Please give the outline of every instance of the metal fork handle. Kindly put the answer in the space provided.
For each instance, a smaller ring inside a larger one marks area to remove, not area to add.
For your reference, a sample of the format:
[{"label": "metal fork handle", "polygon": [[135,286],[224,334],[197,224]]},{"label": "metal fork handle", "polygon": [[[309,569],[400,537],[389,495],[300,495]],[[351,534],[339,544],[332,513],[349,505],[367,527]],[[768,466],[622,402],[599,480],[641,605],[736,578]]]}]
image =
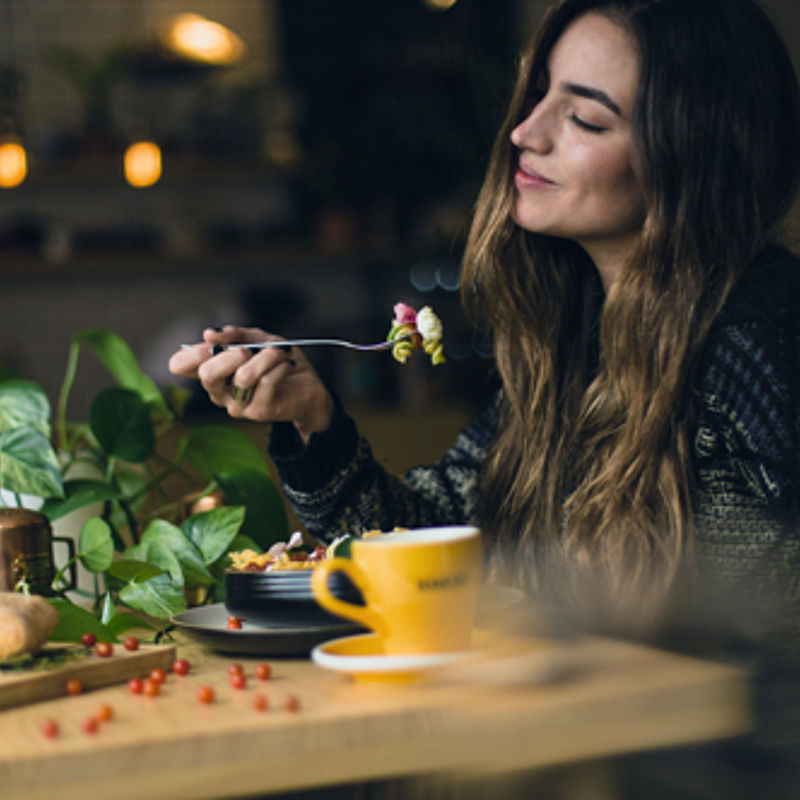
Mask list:
[{"label": "metal fork handle", "polygon": [[[379,351],[391,349],[397,342],[409,338],[410,334],[394,339],[372,344],[358,344],[347,340],[326,338],[315,338],[279,340],[255,343],[237,343],[226,345],[222,348],[226,350],[235,349],[243,349],[288,348],[294,346],[336,346],[361,351]],[[187,349],[195,346],[190,344],[182,344],[182,348]]]},{"label": "metal fork handle", "polygon": [[359,344],[346,340],[322,338],[310,338],[308,339],[296,339],[264,342],[252,344],[239,343],[228,345],[224,349],[255,348],[261,349],[274,347],[281,348],[295,346],[303,347],[308,346],[334,346],[363,351],[378,351],[388,349],[394,346],[395,341],[387,341],[371,344]]}]

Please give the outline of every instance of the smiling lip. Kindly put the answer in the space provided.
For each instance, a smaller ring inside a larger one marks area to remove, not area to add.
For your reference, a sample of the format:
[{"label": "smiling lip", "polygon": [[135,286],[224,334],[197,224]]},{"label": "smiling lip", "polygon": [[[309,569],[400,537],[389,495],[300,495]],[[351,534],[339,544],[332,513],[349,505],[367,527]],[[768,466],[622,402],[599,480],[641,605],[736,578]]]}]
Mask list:
[{"label": "smiling lip", "polygon": [[515,184],[518,189],[535,189],[554,188],[556,184],[529,167],[524,167],[520,164],[515,172],[514,179]]}]

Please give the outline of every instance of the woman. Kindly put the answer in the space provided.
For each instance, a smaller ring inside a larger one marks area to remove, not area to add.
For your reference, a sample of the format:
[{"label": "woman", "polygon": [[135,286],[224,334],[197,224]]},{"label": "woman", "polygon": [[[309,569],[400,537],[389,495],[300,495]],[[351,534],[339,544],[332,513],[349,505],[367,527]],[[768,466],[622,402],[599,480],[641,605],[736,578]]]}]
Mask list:
[{"label": "woman", "polygon": [[685,574],[697,572],[740,594],[743,583],[754,592],[800,575],[800,391],[798,384],[800,269],[794,257],[771,242],[795,195],[800,173],[800,98],[792,64],[770,21],[752,0],[565,0],[555,6],[524,55],[506,121],[498,134],[464,255],[462,290],[466,310],[492,333],[502,388],[496,404],[464,432],[438,465],[413,469],[403,480],[387,474],[299,351],[230,349],[214,355],[209,345],[277,338],[256,329],[205,330],[202,343],[173,355],[169,366],[177,375],[198,377],[212,400],[236,417],[274,422],[270,448],[288,496],[312,534],[329,539],[345,531],[474,521],[481,523],[498,569],[535,592],[566,582],[592,607],[599,598],[618,608],[665,608]]}]

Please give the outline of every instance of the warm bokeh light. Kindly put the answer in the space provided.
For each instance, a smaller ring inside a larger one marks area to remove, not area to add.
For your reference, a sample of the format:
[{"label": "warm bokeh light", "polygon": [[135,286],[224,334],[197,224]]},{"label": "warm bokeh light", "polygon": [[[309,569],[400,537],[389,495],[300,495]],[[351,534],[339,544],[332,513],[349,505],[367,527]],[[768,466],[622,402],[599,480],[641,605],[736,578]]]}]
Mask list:
[{"label": "warm bokeh light", "polygon": [[145,187],[153,185],[160,179],[162,172],[162,160],[160,148],[155,143],[148,141],[142,141],[132,144],[126,151],[124,157],[124,171],[127,182],[134,187]]},{"label": "warm bokeh light", "polygon": [[243,57],[246,48],[242,40],[228,28],[199,15],[188,12],[175,18],[165,27],[161,37],[162,43],[169,51],[186,58],[208,64],[217,65],[228,65],[236,63]]},{"label": "warm bokeh light", "polygon": [[441,11],[442,10],[446,10],[454,6],[457,0],[424,0],[426,6],[433,10]]},{"label": "warm bokeh light", "polygon": [[0,144],[0,187],[11,188],[18,186],[25,180],[28,171],[26,151],[20,143],[15,141],[5,141]]}]

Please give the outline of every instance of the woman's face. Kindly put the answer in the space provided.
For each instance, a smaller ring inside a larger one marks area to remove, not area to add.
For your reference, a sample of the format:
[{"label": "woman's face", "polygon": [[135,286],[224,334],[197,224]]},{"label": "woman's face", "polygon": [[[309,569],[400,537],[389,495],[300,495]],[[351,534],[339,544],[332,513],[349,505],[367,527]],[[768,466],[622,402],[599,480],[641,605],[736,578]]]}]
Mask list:
[{"label": "woman's face", "polygon": [[538,100],[528,115],[511,133],[511,140],[519,152],[515,180],[516,194],[513,213],[515,221],[526,230],[575,240],[586,250],[597,266],[606,289],[617,276],[640,230],[644,212],[642,193],[631,163],[631,119],[641,65],[635,41],[626,29],[599,13],[589,12],[570,23],[549,54]]}]

